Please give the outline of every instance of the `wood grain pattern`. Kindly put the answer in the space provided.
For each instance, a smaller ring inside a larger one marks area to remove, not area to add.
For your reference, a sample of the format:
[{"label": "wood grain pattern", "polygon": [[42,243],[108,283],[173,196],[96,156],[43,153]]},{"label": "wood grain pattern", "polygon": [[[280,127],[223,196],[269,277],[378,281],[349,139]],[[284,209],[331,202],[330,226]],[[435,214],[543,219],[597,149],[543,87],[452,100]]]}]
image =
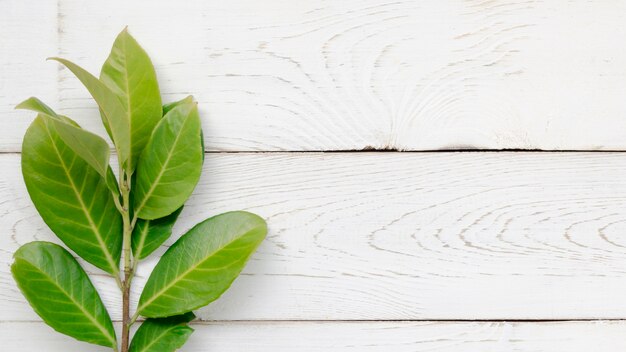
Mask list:
[{"label": "wood grain pattern", "polygon": [[[191,0],[183,4],[162,0],[88,2],[77,0],[0,0],[0,228],[0,339],[3,350],[102,351],[53,332],[30,309],[10,276],[11,256],[20,245],[33,240],[56,240],[29,201],[20,173],[18,152],[32,113],[12,110],[16,104],[33,94],[104,137],[96,106],[71,73],[43,59],[59,55],[98,73],[116,34],[127,25],[154,60],[165,102],[193,94],[199,100],[207,150],[244,153],[207,153],[204,176],[174,230],[177,235],[208,216],[234,209],[254,210],[269,221],[270,233],[241,276],[221,299],[197,314],[208,322],[194,323],[196,331],[184,351],[523,351],[625,351],[626,321],[488,322],[494,320],[626,319],[626,153],[245,153],[251,151],[341,151],[371,149],[423,150],[464,149],[626,150],[626,53],[620,44],[626,42],[626,2],[610,1],[447,0],[443,1]],[[86,264],[114,319],[119,320],[120,296],[114,283],[94,267]],[[165,248],[140,266],[136,286],[141,287]],[[482,322],[431,322],[437,320],[486,320]]]},{"label": "wood grain pattern", "polygon": [[[268,320],[511,319],[625,319],[624,293],[626,289],[626,155],[618,153],[499,153],[227,153],[207,154],[204,176],[174,229],[177,235],[208,216],[229,210],[246,209],[259,214],[268,220],[270,233],[230,291],[199,315],[206,319],[229,320]],[[1,155],[0,160],[0,225],[6,232],[0,239],[0,310],[3,320],[38,320],[15,287],[8,271],[12,253],[22,244],[32,240],[50,240],[54,238],[38,216],[25,191],[19,169],[19,155]],[[108,306],[113,308],[113,317],[119,320],[119,293],[113,281],[97,274],[95,282]],[[142,287],[157,259],[141,264],[135,287]],[[135,303],[139,292],[132,293]]]},{"label": "wood grain pattern", "polygon": [[30,96],[37,96],[48,102],[53,106],[58,105],[58,68],[46,62],[45,58],[58,51],[57,42],[58,37],[57,28],[57,1],[44,1],[1,0],[0,5],[0,113],[2,117],[0,121],[0,151],[19,151],[26,128],[34,118],[33,114],[13,110],[16,105]]},{"label": "wood grain pattern", "polygon": [[[59,0],[58,17],[53,9],[40,9],[24,1],[2,1],[1,7],[37,8],[37,14],[58,22],[58,38],[54,41],[55,30],[22,22],[26,14],[16,14],[11,21],[2,23],[2,38],[11,38],[10,53],[4,50],[0,65],[11,73],[2,77],[2,111],[31,94],[47,95],[48,91],[37,87],[41,82],[53,88],[54,78],[41,74],[57,64],[34,65],[47,56],[62,55],[97,73],[116,35],[126,24],[154,59],[166,102],[194,93],[199,100],[209,150],[234,151],[357,150],[365,148],[419,150],[455,148],[626,149],[626,52],[620,44],[626,42],[626,3],[617,1],[569,1],[477,0],[415,1],[351,0],[347,1],[285,0],[186,1],[184,6],[172,1],[127,1],[87,2],[79,0]],[[52,104],[88,128],[102,133],[94,103],[67,70],[59,71],[59,101],[52,100]],[[0,150],[15,152],[29,119],[21,112],[19,118],[0,120]],[[16,60],[28,60],[16,66]]]},{"label": "wood grain pattern", "polygon": [[[527,352],[587,352],[591,351],[620,352],[626,349],[625,335],[626,323],[620,322],[500,323],[385,322],[236,322],[232,323],[217,322],[193,325],[195,331],[184,348],[184,352],[289,352],[293,351],[314,352],[328,351],[365,352],[385,351],[404,352],[434,351],[441,352],[502,352],[506,351]],[[53,352],[70,351],[103,352],[108,350],[76,341],[56,333],[42,323],[6,323],[0,323],[0,339],[7,351],[36,351],[43,350]]]}]

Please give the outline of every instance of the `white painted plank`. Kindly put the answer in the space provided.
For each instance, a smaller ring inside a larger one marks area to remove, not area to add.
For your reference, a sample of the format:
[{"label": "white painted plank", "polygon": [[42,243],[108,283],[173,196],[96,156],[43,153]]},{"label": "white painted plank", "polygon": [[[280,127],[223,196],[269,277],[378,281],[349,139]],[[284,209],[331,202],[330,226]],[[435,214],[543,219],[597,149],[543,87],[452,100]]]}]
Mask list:
[{"label": "white painted plank", "polygon": [[[455,352],[489,351],[498,352],[510,351],[523,352],[587,352],[591,351],[620,352],[626,350],[626,322],[590,322],[534,323],[483,322],[477,323],[409,322],[250,322],[194,324],[195,332],[181,351],[190,352],[250,352],[271,351],[275,352],[308,351],[312,352],[327,351],[347,351],[370,352],[379,351],[412,352],[424,351]],[[107,349],[89,345],[56,333],[42,323],[6,323],[0,323],[0,338],[6,351],[71,351],[78,350],[86,352],[108,351]]]},{"label": "white painted plank", "polygon": [[[519,0],[475,1],[414,1],[352,0],[348,1],[284,0],[186,1],[184,5],[164,0],[88,2],[77,0],[59,0],[60,53],[97,73],[116,34],[127,24],[155,61],[165,100],[171,101],[193,93],[200,103],[209,150],[325,150],[375,148],[394,148],[410,150],[457,148],[626,149],[626,53],[620,44],[626,42],[626,2],[596,1],[573,2],[564,0],[533,2]],[[97,111],[86,91],[67,70],[60,71],[60,103],[56,106],[89,128],[102,132]],[[0,149],[16,151],[26,122],[18,124],[3,118],[0,127]],[[40,80],[12,72],[5,85],[25,96],[36,93]],[[45,40],[29,41],[38,51],[28,54],[29,59],[40,60],[57,52]],[[9,24],[7,34],[20,37],[19,28]],[[22,21],[26,15],[21,13],[14,21]],[[29,62],[23,65],[40,71]],[[18,51],[16,58],[28,56]]]},{"label": "white painted plank", "polygon": [[[626,154],[614,153],[255,153],[207,154],[204,176],[174,230],[178,234],[204,218],[228,210],[245,209],[257,212],[269,221],[270,233],[232,288],[221,299],[199,314],[206,319],[228,320],[447,319],[549,319],[626,318],[626,250]],[[6,232],[0,239],[0,310],[3,320],[36,320],[8,274],[12,253],[22,244],[34,240],[51,240],[55,238],[42,222],[27,197],[19,169],[19,155],[0,155],[0,225]],[[95,281],[115,319],[119,319],[119,293],[111,280],[99,275]],[[156,260],[141,264],[136,286],[141,287]],[[89,265],[89,272],[99,272]]]},{"label": "white painted plank", "polygon": [[37,96],[53,105],[58,105],[57,98],[57,67],[45,62],[46,57],[55,55],[57,51],[57,1],[15,0],[0,0],[0,112],[2,116],[0,126],[0,150],[19,150],[23,135],[28,125],[32,120],[26,113],[14,110],[15,106],[30,96]]}]

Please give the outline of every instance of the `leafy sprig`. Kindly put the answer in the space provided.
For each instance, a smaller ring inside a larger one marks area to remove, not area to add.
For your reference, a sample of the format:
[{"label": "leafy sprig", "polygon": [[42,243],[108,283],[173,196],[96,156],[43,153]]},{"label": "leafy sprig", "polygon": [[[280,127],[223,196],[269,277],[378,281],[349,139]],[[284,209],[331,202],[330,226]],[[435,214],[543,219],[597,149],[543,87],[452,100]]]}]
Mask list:
[{"label": "leafy sprig", "polygon": [[[163,255],[145,285],[135,312],[131,314],[130,299],[131,284],[138,264],[168,239],[185,202],[193,191],[200,177],[204,156],[203,139],[197,104],[191,96],[174,103],[162,105],[156,74],[150,58],[125,28],[118,36],[98,78],[68,60],[52,58],[65,66],[81,81],[99,106],[103,123],[117,154],[118,179],[110,165],[110,145],[104,138],[83,129],[73,120],[56,112],[36,98],[29,98],[16,107],[35,111],[38,115],[26,132],[22,149],[22,171],[29,194],[36,208],[48,226],[70,250],[114,279],[122,294],[122,336],[119,344],[109,314],[87,274],[69,251],[59,245],[42,241],[28,243],[16,251],[11,271],[18,286],[37,314],[55,330],[80,340],[125,352],[172,352],[183,345],[193,330],[188,323],[196,317],[191,312],[216,300],[238,276],[248,259],[265,237],[268,228],[264,220],[249,212],[235,211],[215,216],[198,224],[178,239]],[[135,333],[131,344],[130,329],[142,315],[146,319]]]}]

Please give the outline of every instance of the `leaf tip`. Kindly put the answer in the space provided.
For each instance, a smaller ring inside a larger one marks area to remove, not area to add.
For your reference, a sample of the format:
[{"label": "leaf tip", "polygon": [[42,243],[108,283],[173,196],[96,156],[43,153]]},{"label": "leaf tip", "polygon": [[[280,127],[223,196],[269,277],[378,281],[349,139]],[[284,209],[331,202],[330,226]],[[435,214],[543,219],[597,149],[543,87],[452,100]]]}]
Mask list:
[{"label": "leaf tip", "polygon": [[38,98],[33,97],[29,97],[15,106],[14,109],[17,110],[24,109],[28,109],[28,103],[33,100]]},{"label": "leaf tip", "polygon": [[117,36],[117,38],[116,40],[120,38],[130,36],[129,29],[128,30],[128,25],[125,25],[124,27]]}]

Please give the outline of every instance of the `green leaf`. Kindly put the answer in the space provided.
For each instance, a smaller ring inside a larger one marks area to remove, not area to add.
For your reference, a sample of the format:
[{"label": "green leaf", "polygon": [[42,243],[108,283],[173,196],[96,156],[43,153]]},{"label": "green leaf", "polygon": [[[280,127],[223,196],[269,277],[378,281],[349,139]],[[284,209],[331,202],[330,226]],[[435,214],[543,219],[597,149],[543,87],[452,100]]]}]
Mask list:
[{"label": "green leaf", "polygon": [[146,145],[153,130],[162,117],[162,104],[156,74],[150,58],[125,28],[116,38],[109,56],[103,66],[99,79],[118,96],[128,117],[130,132],[130,146],[131,150],[130,165],[131,173],[135,168],[137,160]]},{"label": "green leaf", "polygon": [[132,244],[131,244],[134,257],[139,259],[143,259],[149,255],[160,246],[163,242],[169,238],[172,232],[172,229],[183,207],[181,207],[173,213],[163,218],[152,220],[148,220],[138,219],[132,234]]},{"label": "green leaf", "polygon": [[196,318],[195,315],[190,312],[186,314],[166,318],[148,319],[142,324],[133,337],[130,347],[130,352],[172,352],[182,347],[194,330],[186,324]]},{"label": "green leaf", "polygon": [[250,256],[266,236],[267,228],[265,221],[252,213],[239,211],[225,213],[208,219],[198,224],[178,240],[163,256],[151,274],[140,297],[138,311],[142,316],[156,318],[181,314],[204,306],[217,299],[231,284],[239,274]]},{"label": "green leaf", "polygon": [[125,108],[117,95],[108,87],[97,78],[79,66],[67,60],[60,58],[48,58],[59,62],[68,68],[83,84],[88,90],[100,108],[103,114],[103,121],[117,149],[120,160],[122,165],[126,165],[130,160],[131,154],[130,119]]},{"label": "green leaf", "polygon": [[[170,103],[168,103],[163,105],[163,113],[164,115],[179,105],[188,101],[189,97]],[[205,145],[203,132],[201,129],[201,137],[200,135],[202,151],[203,151],[202,158],[204,162],[205,155],[204,153],[205,147]]]},{"label": "green leaf", "polygon": [[69,252],[60,246],[49,242],[31,242],[21,247],[14,255],[14,262],[11,267],[12,274],[18,286],[37,314],[50,326],[57,331],[83,341],[99,345],[115,348],[116,344],[116,337],[111,320],[96,290],[86,274],[79,264]]},{"label": "green leaf", "polygon": [[22,109],[29,110],[37,112],[48,115],[53,117],[58,118],[58,116],[55,111],[48,106],[36,97],[30,97],[19,104],[14,108],[18,109]]},{"label": "green leaf", "polygon": [[115,206],[113,195],[109,192],[106,182],[97,171],[81,158],[61,138],[52,119],[44,117],[40,114],[29,127],[24,138],[22,150],[22,171],[28,192],[35,206],[48,226],[67,246],[87,261],[113,275],[117,276],[122,244],[122,218]]},{"label": "green leaf", "polygon": [[165,217],[181,207],[191,194],[199,179],[202,167],[203,150],[202,150],[200,121],[197,109],[197,105],[190,96],[187,101],[177,106],[165,115],[155,129],[139,161],[136,172],[136,180],[134,192],[134,210],[137,217],[149,220]]},{"label": "green leaf", "polygon": [[68,118],[56,114],[52,109],[35,97],[31,97],[23,102],[16,106],[15,108],[31,110],[39,113],[45,117],[50,119],[63,141],[77,154],[97,171],[106,180],[109,187],[115,194],[119,195],[119,189],[114,175],[109,165],[110,155],[109,145],[104,139],[97,135],[82,129],[73,121]]}]

